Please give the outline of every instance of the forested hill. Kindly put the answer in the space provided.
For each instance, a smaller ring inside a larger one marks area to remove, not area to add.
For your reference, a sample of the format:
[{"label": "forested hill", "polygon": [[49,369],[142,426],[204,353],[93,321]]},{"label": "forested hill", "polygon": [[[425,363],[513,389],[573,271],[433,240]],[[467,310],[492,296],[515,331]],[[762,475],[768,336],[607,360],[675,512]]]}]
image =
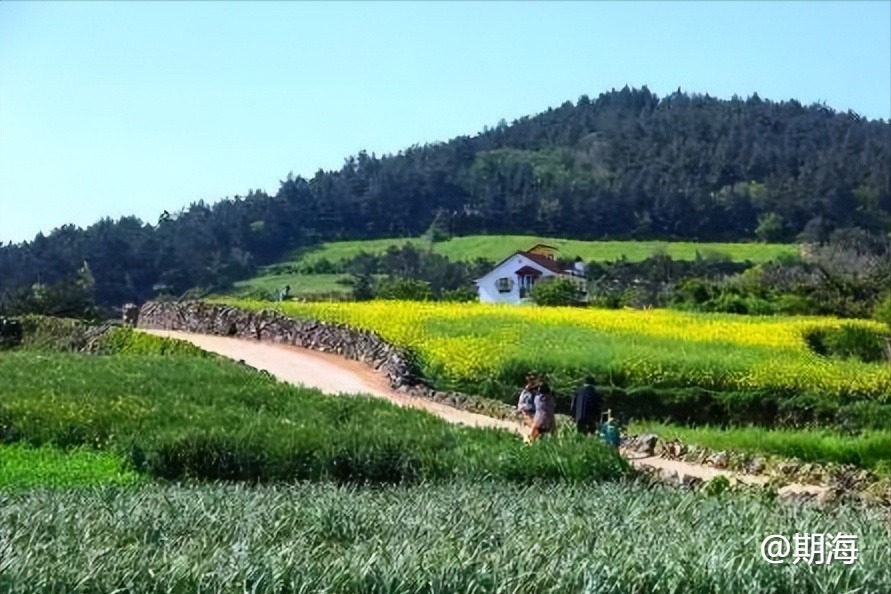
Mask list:
[{"label": "forested hill", "polygon": [[794,101],[778,103],[758,98],[723,100],[677,92],[661,99],[647,90],[624,89],[562,106],[468,137],[406,150],[380,158],[364,153],[348,158],[340,171],[318,172],[310,179],[289,175],[273,197],[260,192],[210,205],[198,203],[149,225],[133,218],[101,221],[85,230],[67,226],[27,243],[0,247],[0,291],[70,278],[86,260],[94,277],[96,301],[111,304],[148,298],[161,286],[177,294],[193,286],[222,286],[295,247],[329,239],[355,239],[421,234],[434,222],[451,233],[524,233],[585,239],[618,238],[710,240],[791,240],[802,234],[817,240],[834,228],[856,226],[879,231],[891,231],[891,123],[864,119],[853,113],[838,113],[822,105],[804,106]]}]

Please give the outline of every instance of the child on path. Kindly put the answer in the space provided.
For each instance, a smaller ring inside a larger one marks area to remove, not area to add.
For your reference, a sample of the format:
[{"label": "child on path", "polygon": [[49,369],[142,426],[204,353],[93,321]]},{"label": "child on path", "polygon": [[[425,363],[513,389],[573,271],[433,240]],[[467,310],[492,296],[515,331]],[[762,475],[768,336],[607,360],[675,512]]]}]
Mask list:
[{"label": "child on path", "polygon": [[531,428],[536,410],[534,399],[539,383],[535,374],[530,372],[526,377],[526,384],[520,394],[518,402],[517,409],[523,416],[525,424]]},{"label": "child on path", "polygon": [[556,406],[555,399],[550,387],[547,383],[541,383],[534,398],[535,410],[530,437],[530,442],[534,442],[541,435],[554,432],[556,423],[555,418],[555,410]]}]

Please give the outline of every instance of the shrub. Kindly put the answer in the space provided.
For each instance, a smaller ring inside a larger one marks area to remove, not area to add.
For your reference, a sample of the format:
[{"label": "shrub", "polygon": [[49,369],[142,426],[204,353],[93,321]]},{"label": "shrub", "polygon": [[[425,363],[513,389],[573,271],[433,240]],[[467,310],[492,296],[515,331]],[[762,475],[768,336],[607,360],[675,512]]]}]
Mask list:
[{"label": "shrub", "polygon": [[157,337],[136,331],[131,328],[120,327],[111,329],[102,335],[98,342],[97,352],[106,355],[122,353],[144,355],[159,355],[164,356],[180,354],[201,357],[210,357],[209,353],[186,341],[174,339]]},{"label": "shrub", "polygon": [[692,278],[681,282],[677,289],[676,294],[678,302],[686,302],[698,305],[703,304],[711,299],[716,295],[718,291],[714,283],[698,278]]},{"label": "shrub", "polygon": [[0,316],[0,349],[11,348],[17,346],[21,343],[23,336],[22,326],[20,320],[6,317]]},{"label": "shrub", "polygon": [[884,323],[891,328],[891,292],[889,292],[877,304],[874,310],[874,318],[879,321]]},{"label": "shrub", "polygon": [[717,476],[706,483],[703,488],[704,493],[713,497],[721,495],[730,489],[731,485],[729,479],[724,476]]},{"label": "shrub", "polygon": [[531,298],[536,304],[546,306],[569,306],[578,305],[582,302],[583,294],[576,284],[571,280],[564,278],[548,278],[537,283],[532,287],[531,294]]},{"label": "shrub", "polygon": [[864,362],[875,362],[884,360],[888,356],[886,352],[889,336],[866,327],[844,324],[837,328],[825,328],[814,329],[805,333],[805,339],[811,349],[819,355],[831,357],[859,359]]},{"label": "shrub", "polygon": [[89,326],[86,322],[70,318],[60,318],[38,315],[26,315],[21,318],[22,334],[22,346],[29,349],[45,351],[76,351],[82,349],[86,342],[86,333]]},{"label": "shrub", "polygon": [[430,284],[427,282],[403,278],[398,278],[394,279],[387,279],[381,282],[375,293],[375,298],[379,299],[388,300],[427,301],[432,300],[432,294],[430,288]]},{"label": "shrub", "polygon": [[300,274],[333,274],[341,272],[342,266],[337,266],[325,257],[321,257],[316,260],[309,263],[302,264],[300,268]]},{"label": "shrub", "polygon": [[836,423],[840,429],[855,432],[865,429],[881,430],[891,428],[891,405],[874,402],[861,401],[845,405],[840,407],[836,415]]},{"label": "shrub", "polygon": [[477,291],[471,288],[461,287],[453,290],[443,291],[440,300],[447,302],[474,302],[479,299]]},{"label": "shrub", "polygon": [[355,301],[367,301],[374,298],[374,277],[370,274],[357,274],[351,277],[352,292],[352,296]]},{"label": "shrub", "polygon": [[777,313],[788,315],[805,315],[810,314],[817,309],[815,305],[811,299],[805,296],[788,293],[784,293],[777,297],[775,301],[775,309]]},{"label": "shrub", "polygon": [[755,231],[756,236],[763,242],[777,242],[783,240],[785,233],[785,223],[782,217],[775,213],[771,212],[758,217],[758,226]]}]

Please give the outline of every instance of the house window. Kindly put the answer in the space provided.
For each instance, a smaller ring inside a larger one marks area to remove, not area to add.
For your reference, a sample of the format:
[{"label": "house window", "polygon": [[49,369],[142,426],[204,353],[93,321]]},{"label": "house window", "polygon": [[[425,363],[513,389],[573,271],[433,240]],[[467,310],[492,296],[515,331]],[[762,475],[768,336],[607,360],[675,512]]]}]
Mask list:
[{"label": "house window", "polygon": [[499,293],[508,293],[512,291],[513,285],[513,280],[507,277],[503,277],[496,280],[496,287]]}]

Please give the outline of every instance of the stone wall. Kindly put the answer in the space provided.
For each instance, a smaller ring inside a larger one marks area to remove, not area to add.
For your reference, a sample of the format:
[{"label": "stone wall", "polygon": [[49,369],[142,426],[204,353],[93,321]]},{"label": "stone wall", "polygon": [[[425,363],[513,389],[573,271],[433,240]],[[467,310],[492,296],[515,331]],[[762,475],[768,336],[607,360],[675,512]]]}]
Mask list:
[{"label": "stone wall", "polygon": [[190,301],[186,302],[147,302],[140,309],[136,323],[138,328],[170,330],[245,338],[289,344],[322,352],[335,353],[348,359],[360,361],[378,370],[385,372],[393,388],[418,386],[424,383],[410,353],[388,343],[373,333],[322,321],[293,319],[271,311],[251,312],[227,305]]},{"label": "stone wall", "polygon": [[405,394],[445,404],[459,409],[508,420],[521,420],[515,407],[496,401],[452,391],[437,391],[423,377],[410,352],[388,343],[372,332],[362,331],[345,326],[321,321],[292,319],[272,311],[252,312],[226,305],[192,301],[188,302],[149,302],[143,305],[134,321],[137,328],[175,330],[269,341],[290,344],[323,352],[335,353],[349,359],[360,361],[387,374],[391,387]]}]

